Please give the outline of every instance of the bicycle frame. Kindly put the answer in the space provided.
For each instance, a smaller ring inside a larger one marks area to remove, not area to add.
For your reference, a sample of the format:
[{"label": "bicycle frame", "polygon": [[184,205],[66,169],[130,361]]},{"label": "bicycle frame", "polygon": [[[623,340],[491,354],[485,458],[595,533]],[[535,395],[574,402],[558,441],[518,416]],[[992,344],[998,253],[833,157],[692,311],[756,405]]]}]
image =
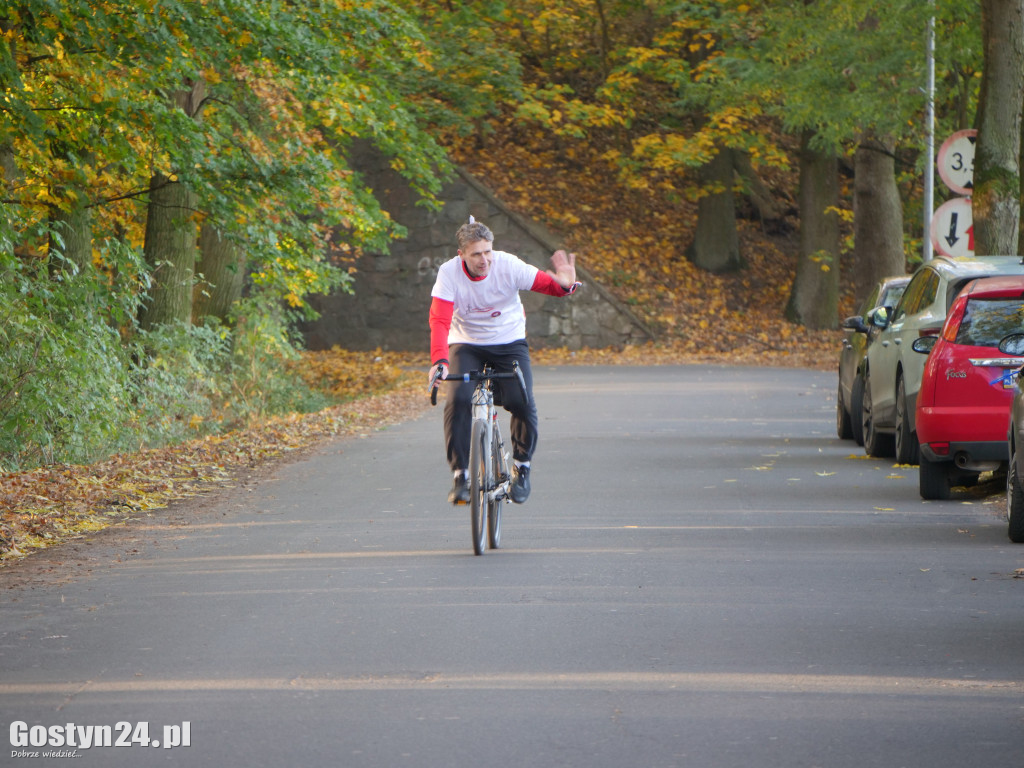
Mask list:
[{"label": "bicycle frame", "polygon": [[[510,458],[505,448],[498,419],[498,410],[494,403],[493,385],[490,380],[485,381],[481,380],[474,390],[472,398],[472,422],[482,421],[485,425],[485,444],[490,447],[490,454],[486,460],[496,470],[492,485],[486,489],[488,502],[500,501],[508,497],[511,483]],[[497,456],[492,454],[497,450]]]}]

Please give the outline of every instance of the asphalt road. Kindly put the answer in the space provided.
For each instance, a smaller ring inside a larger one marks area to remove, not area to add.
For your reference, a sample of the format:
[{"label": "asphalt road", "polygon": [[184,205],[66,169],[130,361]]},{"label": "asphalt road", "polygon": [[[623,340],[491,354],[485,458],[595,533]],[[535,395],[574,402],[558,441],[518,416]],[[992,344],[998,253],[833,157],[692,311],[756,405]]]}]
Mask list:
[{"label": "asphalt road", "polygon": [[[976,492],[942,503],[920,501],[915,469],[869,458],[834,436],[834,374],[822,371],[704,367],[535,369],[542,430],[529,503],[505,509],[502,550],[473,557],[467,509],[449,507],[439,408],[416,420],[359,438],[338,439],[234,492],[203,499],[0,572],[0,712],[10,745],[0,755],[0,765],[46,765],[69,759],[19,756],[56,750],[74,752],[78,766],[358,767],[807,768],[1018,767],[1024,755],[1024,578],[1024,548],[1010,544],[997,508]],[[105,734],[130,746],[77,746]]]}]

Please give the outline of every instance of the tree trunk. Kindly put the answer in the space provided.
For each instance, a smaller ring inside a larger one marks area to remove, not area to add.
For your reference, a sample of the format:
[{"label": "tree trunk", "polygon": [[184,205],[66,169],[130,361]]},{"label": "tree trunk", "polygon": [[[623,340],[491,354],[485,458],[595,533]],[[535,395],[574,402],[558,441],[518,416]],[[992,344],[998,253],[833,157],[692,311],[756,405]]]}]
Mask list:
[{"label": "tree trunk", "polygon": [[722,273],[737,270],[744,265],[740,254],[733,189],[734,168],[731,149],[720,149],[713,159],[700,169],[701,196],[698,203],[698,217],[693,241],[687,250],[686,256],[698,266],[713,273]]},{"label": "tree trunk", "polygon": [[151,285],[148,298],[140,311],[140,327],[146,330],[162,324],[191,321],[192,307],[193,276],[197,257],[197,227],[194,216],[195,206],[194,196],[186,184],[171,182],[161,174],[157,174],[151,181],[144,245],[144,255],[151,272]]},{"label": "tree trunk", "polygon": [[204,317],[215,317],[227,325],[230,320],[230,310],[235,302],[241,298],[245,275],[246,258],[244,253],[238,245],[224,236],[208,222],[204,222],[199,233],[199,257],[198,276],[193,295],[193,316],[197,321]]},{"label": "tree trunk", "polygon": [[82,204],[74,206],[70,211],[55,209],[51,216],[51,225],[63,242],[63,246],[51,235],[50,252],[60,251],[66,259],[77,266],[81,270],[89,266],[92,260],[92,220],[91,209]]},{"label": "tree trunk", "polygon": [[855,155],[854,210],[854,246],[853,257],[855,293],[858,305],[882,278],[906,273],[906,261],[903,244],[903,227],[902,204],[895,178],[895,143],[890,139],[864,135]]},{"label": "tree trunk", "polygon": [[782,218],[782,210],[774,198],[771,191],[753,168],[749,153],[732,149],[731,154],[735,172],[743,180],[748,199],[757,211],[762,223],[776,221]]},{"label": "tree trunk", "polygon": [[[141,306],[139,318],[140,327],[146,330],[161,324],[191,321],[194,272],[198,254],[197,244],[196,197],[187,184],[172,180],[158,171],[151,179],[144,245],[144,256],[150,271],[151,284],[147,301]],[[206,84],[201,80],[189,84],[189,89],[173,93],[171,103],[181,109],[191,118],[198,119]]]},{"label": "tree trunk", "polygon": [[[13,233],[15,227],[14,218],[8,205],[13,207],[13,203],[5,202],[14,200],[14,193],[21,180],[21,175],[17,165],[14,146],[9,134],[0,138],[0,215],[6,219],[0,227],[0,234],[9,227]],[[21,89],[20,73],[17,68],[18,54],[15,38],[11,38],[6,44],[8,49],[6,55],[12,64],[10,81],[4,83],[5,88]],[[7,17],[0,17],[0,33],[6,33],[12,28],[12,24]]]},{"label": "tree trunk", "polygon": [[13,203],[15,190],[20,182],[20,173],[16,163],[15,155],[12,144],[6,140],[0,140],[0,215],[3,219],[0,223],[0,234],[9,233],[11,239],[0,237],[0,242],[7,244],[14,245],[15,233],[18,229]]},{"label": "tree trunk", "polygon": [[972,207],[976,255],[1017,254],[1021,205],[1020,151],[1021,113],[1024,102],[1024,0],[982,0],[982,36],[984,51],[984,66],[978,110],[978,137],[975,156]]},{"label": "tree trunk", "polygon": [[836,209],[839,197],[837,160],[834,154],[823,154],[811,148],[810,141],[813,134],[806,131],[802,138],[800,154],[799,204],[801,225],[800,248],[796,273],[785,313],[787,319],[813,329],[835,328],[837,324],[839,273],[838,253],[839,249],[839,219]]}]

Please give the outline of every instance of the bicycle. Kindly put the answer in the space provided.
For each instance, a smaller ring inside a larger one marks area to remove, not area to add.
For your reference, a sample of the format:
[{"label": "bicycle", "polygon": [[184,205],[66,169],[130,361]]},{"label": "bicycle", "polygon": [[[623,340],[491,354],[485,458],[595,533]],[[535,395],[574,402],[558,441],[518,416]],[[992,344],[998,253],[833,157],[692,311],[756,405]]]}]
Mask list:
[{"label": "bicycle", "polygon": [[436,375],[431,384],[431,404],[437,404],[438,381],[455,382],[476,382],[471,402],[472,410],[471,435],[469,463],[470,515],[474,553],[479,556],[485,553],[485,526],[490,549],[499,549],[501,534],[501,504],[509,495],[512,478],[509,455],[506,451],[499,423],[494,384],[494,380],[516,378],[525,398],[526,385],[517,360],[511,372],[499,372],[487,365],[480,371],[472,371],[440,380]]}]

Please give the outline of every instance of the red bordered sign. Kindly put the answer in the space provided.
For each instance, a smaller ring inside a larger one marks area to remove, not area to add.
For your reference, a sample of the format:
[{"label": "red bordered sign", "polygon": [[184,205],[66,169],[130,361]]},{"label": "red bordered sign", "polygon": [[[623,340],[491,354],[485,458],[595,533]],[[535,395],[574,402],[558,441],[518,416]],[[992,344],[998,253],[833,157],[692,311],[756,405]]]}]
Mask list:
[{"label": "red bordered sign", "polygon": [[977,131],[973,129],[965,129],[952,134],[941,146],[937,156],[937,167],[940,177],[949,188],[954,192],[961,195],[971,195],[973,191],[973,171]]}]

